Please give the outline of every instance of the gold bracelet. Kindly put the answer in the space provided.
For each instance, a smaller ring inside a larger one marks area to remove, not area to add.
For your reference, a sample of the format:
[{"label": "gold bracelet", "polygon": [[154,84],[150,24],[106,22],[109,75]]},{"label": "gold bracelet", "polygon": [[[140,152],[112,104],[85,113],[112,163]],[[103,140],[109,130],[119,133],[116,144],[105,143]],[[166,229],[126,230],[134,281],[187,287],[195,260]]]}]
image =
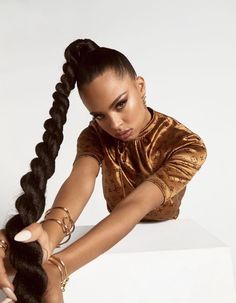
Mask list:
[{"label": "gold bracelet", "polygon": [[[41,223],[46,222],[44,221],[50,220],[55,222],[59,224],[62,229],[63,232],[66,238],[66,235],[68,238],[56,246],[57,247],[61,247],[62,244],[64,244],[70,240],[72,232],[75,230],[75,226],[73,221],[71,217],[68,209],[64,207],[55,207],[51,208],[46,211],[44,220],[39,223]],[[66,216],[62,218],[62,221],[56,218],[48,218],[47,220],[46,216],[51,213],[53,209],[57,209],[55,208],[61,209],[66,212]],[[67,221],[69,222],[66,222]]]},{"label": "gold bracelet", "polygon": [[0,248],[3,248],[5,254],[6,254],[8,247],[8,245],[6,241],[1,239],[0,240]]},{"label": "gold bracelet", "polygon": [[47,260],[49,261],[58,267],[59,271],[60,271],[61,279],[61,289],[63,293],[65,290],[66,285],[69,280],[69,278],[65,264],[63,261],[54,255],[51,255],[49,259]]},{"label": "gold bracelet", "polygon": [[54,209],[61,209],[66,212],[67,216],[72,220],[68,209],[64,207],[59,206],[57,207],[53,207],[47,210],[45,214],[45,218],[49,213],[52,213],[50,212]]},{"label": "gold bracelet", "polygon": [[65,226],[65,222],[63,217],[63,222],[58,219],[53,218],[49,218],[47,219],[46,219],[40,222],[41,223],[45,222],[50,220],[55,222],[59,224],[60,225],[65,236],[65,237],[67,236],[68,238],[56,246],[57,247],[61,247],[60,245],[67,243],[70,239],[71,238],[71,234],[74,230],[75,228],[74,223],[72,224],[71,222],[71,227],[69,228],[66,224]]}]

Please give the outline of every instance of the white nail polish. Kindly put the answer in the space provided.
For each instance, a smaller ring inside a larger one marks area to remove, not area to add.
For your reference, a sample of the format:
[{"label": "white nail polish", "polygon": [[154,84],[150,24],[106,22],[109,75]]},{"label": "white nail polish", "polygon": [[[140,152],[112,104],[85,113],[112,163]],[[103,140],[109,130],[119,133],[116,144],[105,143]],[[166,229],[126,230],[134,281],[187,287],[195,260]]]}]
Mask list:
[{"label": "white nail polish", "polygon": [[1,303],[13,303],[12,299],[8,298],[4,299]]},{"label": "white nail polish", "polygon": [[11,289],[7,287],[3,287],[2,290],[6,295],[7,296],[12,299],[12,300],[17,301],[17,298],[15,294]]},{"label": "white nail polish", "polygon": [[30,239],[32,235],[30,231],[26,230],[24,230],[15,235],[14,240],[22,242],[26,241]]}]

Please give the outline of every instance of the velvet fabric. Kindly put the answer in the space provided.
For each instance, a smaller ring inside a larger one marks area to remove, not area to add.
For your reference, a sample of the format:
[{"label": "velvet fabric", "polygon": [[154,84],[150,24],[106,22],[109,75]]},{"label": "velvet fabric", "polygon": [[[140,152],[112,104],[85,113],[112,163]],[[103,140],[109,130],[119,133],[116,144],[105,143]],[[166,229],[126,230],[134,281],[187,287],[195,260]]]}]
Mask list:
[{"label": "velvet fabric", "polygon": [[136,139],[124,142],[111,136],[102,129],[94,119],[80,134],[77,141],[77,153],[74,162],[81,156],[91,156],[97,159],[102,169],[102,179],[104,195],[108,211],[111,212],[114,207],[136,187],[143,181],[148,181],[153,183],[160,188],[164,196],[164,200],[161,206],[146,214],[142,221],[159,221],[164,220],[175,219],[179,216],[181,202],[186,190],[186,185],[200,168],[204,162],[207,156],[207,150],[203,141],[200,137],[174,118],[162,113],[147,107],[151,114],[151,119]]}]

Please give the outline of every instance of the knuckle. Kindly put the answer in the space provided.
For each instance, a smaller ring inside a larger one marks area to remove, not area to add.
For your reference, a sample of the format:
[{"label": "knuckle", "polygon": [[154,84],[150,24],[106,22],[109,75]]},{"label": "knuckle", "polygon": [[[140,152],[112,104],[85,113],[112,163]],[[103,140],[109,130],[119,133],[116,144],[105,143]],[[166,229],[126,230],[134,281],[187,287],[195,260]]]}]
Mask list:
[{"label": "knuckle", "polygon": [[41,230],[41,226],[42,227],[40,223],[35,222],[30,225],[28,226],[35,230],[38,231],[36,230]]}]

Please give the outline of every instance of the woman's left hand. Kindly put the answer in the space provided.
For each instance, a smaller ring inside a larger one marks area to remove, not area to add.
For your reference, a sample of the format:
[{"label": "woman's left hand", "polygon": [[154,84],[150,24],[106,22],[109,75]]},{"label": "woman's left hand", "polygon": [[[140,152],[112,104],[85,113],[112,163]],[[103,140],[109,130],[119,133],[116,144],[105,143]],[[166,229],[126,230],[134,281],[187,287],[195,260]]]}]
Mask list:
[{"label": "woman's left hand", "polygon": [[43,302],[48,303],[63,303],[63,297],[62,292],[60,287],[61,285],[61,278],[59,270],[55,265],[48,261],[49,257],[51,256],[52,250],[47,232],[40,223],[32,223],[19,232],[15,237],[16,241],[27,243],[34,241],[38,241],[43,251],[43,256],[42,265],[48,277],[48,284],[43,298]]},{"label": "woman's left hand", "polygon": [[[51,249],[47,234],[39,223],[33,223],[25,228],[23,231],[27,230],[27,233],[32,233],[29,239],[22,241],[22,239],[18,239],[18,241],[27,242],[38,240],[43,250],[44,255],[43,258],[43,263],[42,265],[48,277],[48,285],[43,297],[43,303],[64,303],[63,296],[61,288],[61,275],[59,270],[57,266],[51,263],[48,259],[50,257],[52,249]],[[14,287],[8,278],[8,274],[15,275],[16,272],[14,268],[12,268],[7,256],[5,256],[4,249],[0,248],[0,288],[8,287],[10,290],[14,291]],[[6,240],[4,230],[0,230],[0,239],[7,241]],[[14,293],[11,298],[15,297]],[[9,293],[5,293],[9,297]]]},{"label": "woman's left hand", "polygon": [[48,261],[46,261],[43,265],[43,267],[47,274],[48,278],[48,283],[46,291],[43,298],[43,302],[46,303],[64,303],[62,290],[61,289],[61,278],[59,270],[55,265]]},{"label": "woman's left hand", "polygon": [[16,236],[15,234],[15,240],[18,241],[25,243],[33,242],[34,241],[38,241],[43,251],[43,263],[48,260],[53,250],[50,244],[49,237],[47,232],[40,223],[32,223],[19,232]]}]

